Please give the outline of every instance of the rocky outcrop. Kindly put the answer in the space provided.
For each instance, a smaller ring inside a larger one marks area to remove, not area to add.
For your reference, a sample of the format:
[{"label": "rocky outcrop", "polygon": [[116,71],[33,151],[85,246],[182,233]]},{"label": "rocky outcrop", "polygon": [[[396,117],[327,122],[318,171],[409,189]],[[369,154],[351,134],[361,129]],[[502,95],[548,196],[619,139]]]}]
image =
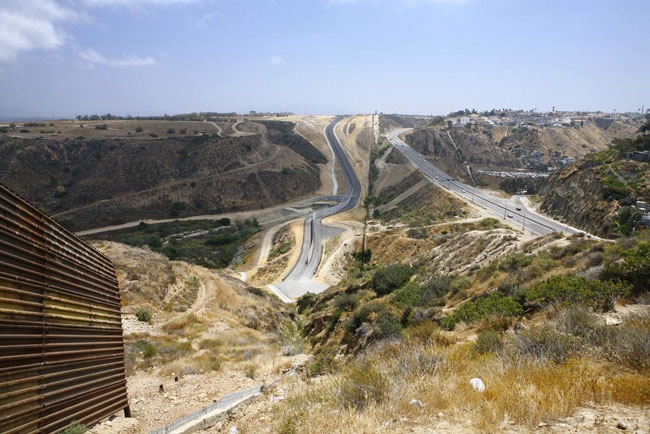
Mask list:
[{"label": "rocky outcrop", "polygon": [[604,189],[597,172],[591,168],[574,165],[564,168],[549,178],[548,182],[540,189],[540,195],[545,197],[541,206],[541,210],[555,217],[560,218],[568,224],[585,230],[602,237],[611,237],[616,235],[616,226],[615,219],[619,204],[614,200],[604,200]]},{"label": "rocky outcrop", "polygon": [[431,161],[452,175],[470,181],[469,170],[475,175],[479,171],[489,171],[506,172],[522,170],[528,172],[546,172],[548,167],[559,167],[566,163],[566,158],[575,159],[581,158],[590,153],[606,149],[614,137],[626,137],[633,128],[627,124],[605,131],[590,123],[584,126],[566,127],[549,127],[525,126],[512,128],[503,126],[473,125],[449,128],[438,126],[429,126],[416,129],[407,138],[407,142]]},{"label": "rocky outcrop", "polygon": [[468,179],[468,164],[474,171],[483,169],[490,170],[511,170],[522,167],[512,153],[500,148],[486,131],[469,128],[460,128],[442,129],[431,127],[417,129],[407,136],[408,144],[421,153],[432,163],[454,176],[464,179]]}]

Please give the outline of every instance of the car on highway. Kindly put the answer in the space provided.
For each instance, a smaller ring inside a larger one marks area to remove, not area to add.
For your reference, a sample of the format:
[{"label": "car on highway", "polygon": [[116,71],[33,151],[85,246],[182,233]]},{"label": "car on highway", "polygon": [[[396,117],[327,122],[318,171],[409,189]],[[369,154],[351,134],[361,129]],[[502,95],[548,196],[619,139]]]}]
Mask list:
[{"label": "car on highway", "polygon": [[509,218],[513,218],[513,214],[509,214],[511,213],[507,214],[508,219]]},{"label": "car on highway", "polygon": [[515,208],[517,211],[521,211],[521,207],[517,207]]}]

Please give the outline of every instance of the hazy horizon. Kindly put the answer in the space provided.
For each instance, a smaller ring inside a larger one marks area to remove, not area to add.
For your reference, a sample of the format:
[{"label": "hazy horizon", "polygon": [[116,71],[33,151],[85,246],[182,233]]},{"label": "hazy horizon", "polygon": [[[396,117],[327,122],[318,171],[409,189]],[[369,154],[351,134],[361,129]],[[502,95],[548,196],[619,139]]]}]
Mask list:
[{"label": "hazy horizon", "polygon": [[480,111],[505,108],[569,111],[636,112],[650,105],[650,89],[644,71],[650,70],[650,61],[645,54],[650,28],[645,21],[650,14],[650,2],[641,0],[597,1],[433,0],[248,0],[42,0],[31,2],[0,0],[0,118],[72,118],[79,114],[105,114],[143,116],[197,112],[290,112],[303,114],[388,113],[439,115],[466,108]]}]

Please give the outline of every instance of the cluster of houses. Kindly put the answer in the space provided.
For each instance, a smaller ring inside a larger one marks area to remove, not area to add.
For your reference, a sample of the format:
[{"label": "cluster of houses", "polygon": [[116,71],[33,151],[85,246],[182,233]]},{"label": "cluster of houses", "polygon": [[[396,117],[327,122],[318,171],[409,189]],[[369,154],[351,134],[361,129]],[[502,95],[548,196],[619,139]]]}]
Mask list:
[{"label": "cluster of houses", "polygon": [[562,127],[583,126],[589,123],[593,123],[602,128],[606,128],[616,120],[626,120],[637,115],[630,113],[609,114],[601,112],[558,112],[554,111],[545,113],[540,113],[533,111],[516,111],[508,110],[494,111],[480,113],[474,112],[470,113],[460,114],[448,118],[448,125],[454,127],[460,127],[468,125],[501,126],[537,126],[541,127],[545,126]]},{"label": "cluster of houses", "polygon": [[640,210],[642,212],[641,223],[643,225],[650,227],[650,210],[648,206],[647,202],[641,201],[637,201],[636,204],[636,208]]}]

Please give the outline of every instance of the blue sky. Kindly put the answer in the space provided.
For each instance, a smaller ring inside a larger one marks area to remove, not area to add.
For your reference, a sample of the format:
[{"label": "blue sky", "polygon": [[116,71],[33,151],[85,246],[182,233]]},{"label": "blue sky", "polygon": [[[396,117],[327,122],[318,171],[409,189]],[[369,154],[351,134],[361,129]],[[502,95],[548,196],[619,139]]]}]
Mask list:
[{"label": "blue sky", "polygon": [[381,112],[392,113],[443,114],[463,108],[489,109],[493,108],[578,110],[637,111],[643,106],[650,107],[650,59],[648,55],[650,0],[75,0],[0,0],[0,116],[69,116],[98,113],[142,115],[199,111],[289,111],[297,113],[332,114]]}]

